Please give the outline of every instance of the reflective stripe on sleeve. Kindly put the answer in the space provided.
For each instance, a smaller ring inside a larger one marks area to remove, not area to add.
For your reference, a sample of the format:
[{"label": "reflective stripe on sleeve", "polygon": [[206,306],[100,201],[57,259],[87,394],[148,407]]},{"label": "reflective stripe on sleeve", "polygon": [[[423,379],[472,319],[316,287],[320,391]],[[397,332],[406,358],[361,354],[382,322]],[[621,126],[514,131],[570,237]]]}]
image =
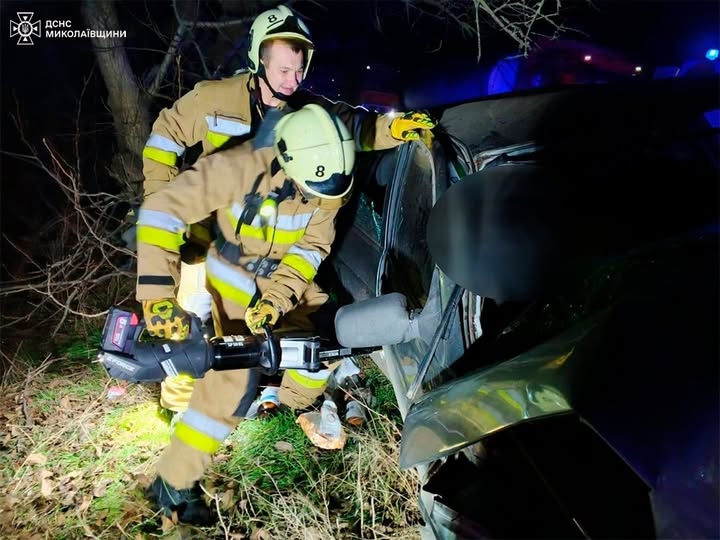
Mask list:
[{"label": "reflective stripe on sleeve", "polygon": [[232,265],[228,265],[212,255],[208,255],[206,262],[207,276],[209,281],[221,296],[243,306],[249,306],[256,293],[256,286],[254,280],[248,277],[241,268]]},{"label": "reflective stripe on sleeve", "polygon": [[137,221],[137,225],[144,225],[166,230],[170,232],[184,232],[186,229],[186,225],[182,220],[171,214],[155,210],[141,208],[139,211]]},{"label": "reflective stripe on sleeve", "polygon": [[185,242],[183,237],[186,225],[181,220],[170,214],[163,212],[141,208],[138,214],[137,225],[137,241],[156,246],[175,253],[179,252],[180,246]]},{"label": "reflective stripe on sleeve", "polygon": [[228,135],[219,134],[211,131],[208,131],[206,135],[207,138],[210,143],[217,148],[222,147],[231,137]]},{"label": "reflective stripe on sleeve", "polygon": [[175,253],[179,253],[180,247],[184,242],[183,233],[179,232],[174,233],[153,227],[137,225],[137,242],[153,245]]},{"label": "reflective stripe on sleeve", "polygon": [[143,151],[143,157],[144,157],[168,166],[175,166],[178,157],[184,155],[185,148],[167,137],[157,134],[151,134],[147,141]]},{"label": "reflective stripe on sleeve", "polygon": [[239,121],[208,114],[205,118],[209,130],[215,133],[230,136],[241,136],[249,133],[251,129],[249,125]]},{"label": "reflective stripe on sleeve", "polygon": [[309,282],[313,280],[317,272],[318,267],[322,261],[320,254],[316,251],[303,249],[296,246],[291,246],[288,251],[283,257],[281,262],[296,270]]},{"label": "reflective stripe on sleeve", "polygon": [[147,141],[145,146],[172,152],[178,156],[178,157],[183,155],[185,151],[185,147],[166,137],[158,134],[151,134]]},{"label": "reflective stripe on sleeve", "polygon": [[171,167],[175,166],[177,159],[177,155],[172,152],[150,147],[144,147],[142,153],[143,157],[147,158],[151,160]]}]

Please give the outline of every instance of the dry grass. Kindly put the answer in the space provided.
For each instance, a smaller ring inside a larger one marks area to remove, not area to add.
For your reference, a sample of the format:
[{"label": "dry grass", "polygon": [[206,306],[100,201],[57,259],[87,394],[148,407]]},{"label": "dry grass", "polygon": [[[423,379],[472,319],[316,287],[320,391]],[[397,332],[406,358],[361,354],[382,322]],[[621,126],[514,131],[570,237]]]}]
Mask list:
[{"label": "dry grass", "polygon": [[[86,360],[48,359],[38,367],[15,359],[12,364],[13,376],[5,376],[0,395],[0,416],[4,422],[0,438],[0,461],[4,492],[0,504],[0,538],[24,540],[93,538],[108,539],[183,538],[268,539],[418,539],[417,480],[413,474],[397,469],[399,431],[394,420],[381,411],[393,408],[386,402],[378,405],[365,429],[351,432],[344,451],[323,451],[311,445],[290,413],[265,422],[245,422],[237,429],[219,455],[204,483],[222,519],[217,527],[199,530],[181,526],[155,513],[142,495],[152,476],[154,462],[169,439],[167,420],[157,409],[157,387],[131,385],[120,399],[109,401],[107,391],[114,383],[97,364],[91,363],[89,350]],[[277,448],[277,441],[290,443]]]}]

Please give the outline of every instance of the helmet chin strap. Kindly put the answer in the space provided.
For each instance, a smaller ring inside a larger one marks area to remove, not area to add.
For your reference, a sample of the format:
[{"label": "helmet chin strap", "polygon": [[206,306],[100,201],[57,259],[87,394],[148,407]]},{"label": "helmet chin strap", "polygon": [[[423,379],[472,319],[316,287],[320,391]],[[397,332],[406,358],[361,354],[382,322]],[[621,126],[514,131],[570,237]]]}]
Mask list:
[{"label": "helmet chin strap", "polygon": [[275,98],[280,100],[286,102],[291,99],[291,95],[289,95],[276,91],[269,82],[266,75],[264,66],[261,62],[256,75],[264,81],[271,93]]}]

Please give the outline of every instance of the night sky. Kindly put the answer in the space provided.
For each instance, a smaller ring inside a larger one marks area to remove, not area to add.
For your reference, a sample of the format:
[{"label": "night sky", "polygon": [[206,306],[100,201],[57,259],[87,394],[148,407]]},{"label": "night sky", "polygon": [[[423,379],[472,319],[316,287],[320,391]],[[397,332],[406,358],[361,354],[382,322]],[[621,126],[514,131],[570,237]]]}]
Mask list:
[{"label": "night sky", "polygon": [[[461,37],[450,22],[406,10],[405,2],[336,1],[319,6],[312,2],[298,1],[295,6],[311,26],[318,48],[309,83],[330,97],[352,100],[360,87],[380,88],[402,94],[404,86],[422,87],[424,80],[451,80],[459,74],[488,68],[499,58],[517,52],[511,40],[489,29],[483,32],[483,57],[478,65],[474,40]],[[105,91],[101,79],[93,69],[94,60],[88,39],[37,39],[34,46],[18,46],[15,38],[10,38],[10,20],[17,20],[17,11],[33,11],[35,19],[69,19],[76,30],[84,28],[77,2],[24,2],[4,1],[0,3],[1,48],[2,124],[0,147],[7,152],[27,152],[10,117],[19,109],[30,142],[40,149],[42,137],[71,156],[80,92],[87,77],[80,118],[81,131],[86,134],[80,149],[81,162],[91,186],[103,187],[103,167],[112,150],[111,121],[104,108]],[[616,0],[594,2],[598,10],[589,9],[584,1],[565,1],[569,8],[567,25],[584,31],[587,35],[569,34],[572,38],[588,40],[622,50],[636,62],[650,64],[679,63],[690,57],[701,57],[707,48],[719,45],[720,9],[717,2],[694,0],[666,2]],[[11,236],[25,233],[52,214],[52,188],[42,174],[2,154],[2,232]],[[147,75],[162,57],[163,43],[137,22],[147,11],[168,34],[175,25],[170,1],[119,2],[118,7],[122,29],[127,30],[130,59],[137,73]],[[217,11],[217,5],[205,3],[203,17]],[[200,43],[212,43],[213,34],[200,35]],[[213,48],[217,62],[228,55]],[[158,108],[170,103],[155,103]]]}]

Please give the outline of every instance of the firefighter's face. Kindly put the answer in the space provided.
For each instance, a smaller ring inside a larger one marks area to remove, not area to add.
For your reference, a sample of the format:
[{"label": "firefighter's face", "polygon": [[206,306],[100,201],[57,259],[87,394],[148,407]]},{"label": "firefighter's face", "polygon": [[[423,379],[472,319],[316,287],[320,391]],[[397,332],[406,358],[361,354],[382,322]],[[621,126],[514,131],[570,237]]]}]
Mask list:
[{"label": "firefighter's face", "polygon": [[270,84],[275,91],[287,95],[291,95],[296,91],[303,79],[304,63],[304,56],[303,51],[283,41],[275,41],[269,45],[263,60],[266,76]]}]

